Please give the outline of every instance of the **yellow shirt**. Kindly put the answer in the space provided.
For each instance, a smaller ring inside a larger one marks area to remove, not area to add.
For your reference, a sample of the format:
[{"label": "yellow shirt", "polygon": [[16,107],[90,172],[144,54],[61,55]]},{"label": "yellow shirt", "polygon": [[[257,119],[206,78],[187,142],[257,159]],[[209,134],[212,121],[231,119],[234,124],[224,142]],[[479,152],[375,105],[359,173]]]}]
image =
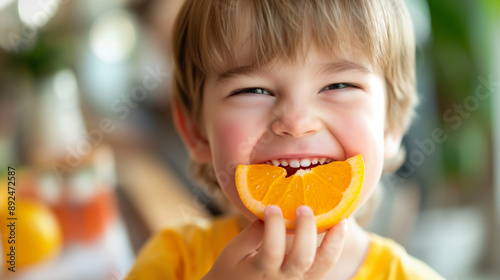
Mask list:
[{"label": "yellow shirt", "polygon": [[[218,256],[228,242],[238,234],[240,230],[236,218],[219,218],[211,221],[199,220],[194,223],[170,229],[165,229],[148,241],[139,254],[133,267],[126,280],[182,280],[200,279],[208,272]],[[391,240],[371,233],[370,238],[371,244],[364,262],[352,280],[359,280],[368,279],[373,280],[382,279],[386,280],[423,279],[427,280],[444,279],[422,262],[408,255],[403,247]]]}]

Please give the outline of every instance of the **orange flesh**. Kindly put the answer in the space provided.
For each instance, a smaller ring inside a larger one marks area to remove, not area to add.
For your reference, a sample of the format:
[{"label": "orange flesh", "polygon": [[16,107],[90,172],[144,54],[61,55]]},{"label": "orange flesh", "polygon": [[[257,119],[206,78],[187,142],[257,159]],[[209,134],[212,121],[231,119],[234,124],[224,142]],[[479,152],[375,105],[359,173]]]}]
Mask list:
[{"label": "orange flesh", "polygon": [[312,208],[315,216],[321,216],[321,221],[328,221],[323,224],[319,224],[317,228],[324,228],[350,215],[354,209],[359,199],[364,173],[364,166],[361,154],[345,161],[337,161],[307,169],[299,169],[296,174],[288,177],[285,168],[262,164],[243,166],[238,166],[236,174],[236,184],[241,198],[246,207],[259,218],[263,218],[263,208],[269,205],[278,205],[282,210],[284,218],[289,221],[287,226],[292,228],[296,208],[301,205],[307,205]]}]

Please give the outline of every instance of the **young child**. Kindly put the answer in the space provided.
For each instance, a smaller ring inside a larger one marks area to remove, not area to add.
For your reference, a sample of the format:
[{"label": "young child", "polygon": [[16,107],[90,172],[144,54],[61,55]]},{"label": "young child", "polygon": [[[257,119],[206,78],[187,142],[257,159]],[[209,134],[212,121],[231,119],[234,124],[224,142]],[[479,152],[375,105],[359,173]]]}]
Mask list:
[{"label": "young child", "polygon": [[408,126],[416,101],[413,29],[409,15],[401,0],[187,0],[175,22],[173,51],[176,62],[175,71],[173,109],[176,126],[186,145],[194,162],[194,171],[206,184],[216,183],[230,202],[246,219],[231,217],[198,222],[161,232],[145,245],[127,279],[370,279],[443,279],[431,269],[411,256],[395,242],[364,231],[357,223],[353,215],[322,234],[317,234],[312,208],[303,205],[296,209],[296,233],[287,235],[279,206],[266,207],[264,222],[258,219],[244,207],[236,190],[234,179],[236,165],[265,163],[272,160],[284,166],[293,162],[343,160],[361,153],[365,162],[365,179],[358,209],[366,203],[379,182],[384,164],[399,153],[401,138]]}]

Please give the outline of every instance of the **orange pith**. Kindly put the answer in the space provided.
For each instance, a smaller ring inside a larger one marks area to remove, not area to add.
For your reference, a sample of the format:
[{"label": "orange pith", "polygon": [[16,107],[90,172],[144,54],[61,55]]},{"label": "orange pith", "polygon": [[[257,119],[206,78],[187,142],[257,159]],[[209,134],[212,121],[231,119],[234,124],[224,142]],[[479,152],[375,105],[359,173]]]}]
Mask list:
[{"label": "orange pith", "polygon": [[360,197],[364,176],[364,165],[362,156],[358,155],[343,161],[336,161],[306,170],[300,170],[295,174],[288,177],[284,168],[265,164],[245,165],[238,165],[235,175],[236,185],[240,198],[246,207],[256,216],[263,220],[265,207],[269,205],[278,205],[282,210],[287,229],[293,229],[295,225],[295,209],[301,205],[307,205],[311,207],[315,216],[318,231],[323,231],[333,226],[345,218],[349,217],[356,207]]}]

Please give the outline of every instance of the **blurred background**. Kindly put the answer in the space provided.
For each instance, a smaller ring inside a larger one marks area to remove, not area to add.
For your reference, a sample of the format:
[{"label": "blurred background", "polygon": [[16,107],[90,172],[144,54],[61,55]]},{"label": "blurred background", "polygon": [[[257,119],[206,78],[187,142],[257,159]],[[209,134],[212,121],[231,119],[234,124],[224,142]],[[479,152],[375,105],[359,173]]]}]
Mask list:
[{"label": "blurred background", "polygon": [[[217,203],[217,195],[194,185],[187,172],[188,156],[172,125],[169,107],[171,63],[167,57],[172,23],[183,0],[72,0],[0,0],[0,202],[6,206],[9,195],[17,197],[14,214],[5,206],[0,209],[2,241],[0,279],[92,279],[99,280],[122,279],[130,268],[137,252],[148,238],[163,227],[176,222],[222,214],[222,208]],[[372,220],[366,225],[368,229],[397,240],[412,254],[427,263],[448,279],[500,279],[500,269],[500,120],[500,1],[406,0],[416,26],[418,85],[421,101],[415,121],[404,141],[407,153],[405,165],[395,174],[384,176],[383,199]],[[16,274],[9,272],[9,230],[3,224],[7,217],[19,217],[24,221],[17,224]],[[9,192],[7,181],[13,182],[15,177],[15,192]]]}]

